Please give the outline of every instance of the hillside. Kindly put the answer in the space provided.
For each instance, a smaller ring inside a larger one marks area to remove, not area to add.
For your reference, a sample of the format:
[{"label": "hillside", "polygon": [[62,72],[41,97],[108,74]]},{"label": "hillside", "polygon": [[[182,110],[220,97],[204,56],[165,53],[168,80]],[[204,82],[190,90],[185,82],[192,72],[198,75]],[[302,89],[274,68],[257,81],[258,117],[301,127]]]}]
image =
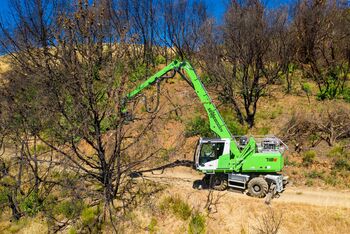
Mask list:
[{"label": "hillside", "polygon": [[[256,233],[260,222],[266,221],[271,227],[281,218],[282,222],[281,224],[280,233],[324,233],[345,232],[349,229],[350,224],[347,217],[350,213],[350,198],[347,191],[328,191],[323,189],[298,187],[290,186],[279,198],[274,200],[271,206],[265,205],[262,200],[251,198],[244,194],[237,193],[230,191],[213,193],[213,203],[210,207],[209,216],[206,216],[206,231],[209,233]],[[201,176],[187,168],[181,167],[167,170],[163,175],[160,171],[154,171],[155,175],[148,174],[144,175],[145,179],[149,179],[166,185],[166,189],[161,195],[153,197],[156,209],[149,210],[145,207],[135,211],[136,220],[131,221],[131,225],[146,227],[151,223],[152,218],[157,220],[154,229],[161,233],[168,231],[175,233],[182,233],[188,230],[188,220],[184,221],[176,217],[177,213],[168,215],[169,211],[164,214],[159,206],[168,197],[179,197],[193,209],[192,212],[198,211],[205,215],[208,211],[204,207],[207,202],[209,192],[204,190],[200,191],[191,189],[191,184],[194,179],[199,179]],[[264,229],[267,226],[262,225]],[[146,231],[141,228],[140,231]]]},{"label": "hillside", "polygon": [[[182,233],[188,230],[205,228],[207,233],[255,233],[262,229],[273,226],[281,220],[280,233],[293,233],[297,232],[320,233],[346,232],[350,227],[348,217],[350,213],[350,198],[348,194],[350,181],[349,171],[345,169],[334,169],[335,158],[331,154],[343,146],[346,154],[346,145],[349,139],[345,139],[330,148],[325,142],[321,142],[314,147],[305,146],[302,150],[297,152],[295,146],[300,142],[287,141],[289,148],[285,155],[286,165],[283,174],[290,176],[290,184],[280,198],[273,200],[271,206],[264,205],[263,199],[256,199],[233,191],[213,192],[192,189],[192,182],[203,176],[192,169],[180,166],[150,173],[144,173],[143,177],[148,183],[149,189],[162,188],[149,197],[144,197],[138,207],[125,217],[123,232],[129,233],[140,232],[162,233],[166,232],[177,233]],[[191,127],[196,117],[207,118],[203,108],[197,99],[196,95],[186,82],[177,77],[163,83],[161,87],[160,108],[152,128],[152,133],[140,143],[144,151],[155,146],[162,149],[148,165],[148,169],[172,163],[178,160],[193,160],[194,149],[198,136],[186,137],[186,133]],[[342,101],[320,102],[313,96],[309,100],[297,84],[292,94],[286,95],[280,90],[281,86],[274,87],[269,96],[263,97],[259,104],[255,127],[249,130],[241,126],[234,121],[234,115],[229,106],[220,106],[214,92],[209,88],[209,92],[226,119],[235,124],[248,135],[254,135],[273,134],[283,139],[288,124],[295,115],[322,112],[325,106],[332,105],[340,106],[346,110],[350,105]],[[0,232],[7,233],[46,233],[46,223],[38,217],[34,218],[26,218],[17,223],[12,224],[7,221],[9,213],[7,210],[2,217],[4,221],[0,222]],[[308,165],[304,164],[305,152],[313,151],[315,155]],[[142,116],[148,116],[141,102],[136,108],[138,114]],[[82,143],[81,148],[84,152],[89,152],[89,148]],[[113,135],[106,134],[106,142],[113,140]],[[152,89],[146,92],[148,96],[152,96],[156,90]],[[107,225],[101,229],[108,233],[111,228]],[[143,123],[136,124],[133,128],[137,130]],[[208,207],[208,198],[212,199],[213,204]],[[69,226],[61,232],[65,233],[72,228]],[[140,150],[140,146],[135,147],[130,150]],[[2,65],[2,69],[7,70],[6,66]],[[175,206],[180,205],[179,211]]]},{"label": "hillside", "polygon": [[[310,143],[310,140],[304,138],[287,140],[288,136],[287,132],[291,119],[303,116],[308,117],[311,115],[315,116],[335,107],[349,112],[349,104],[341,100],[326,102],[317,101],[315,97],[311,97],[309,103],[308,98],[296,84],[293,94],[287,95],[280,91],[281,86],[277,87],[272,91],[270,96],[263,97],[259,103],[255,127],[249,130],[245,129],[247,135],[263,135],[272,134],[282,139],[286,139],[289,149],[285,154],[286,163],[285,172],[291,179],[292,183],[299,185],[314,185],[324,187],[334,187],[347,189],[350,181],[349,172],[340,170],[339,173],[334,177],[331,173],[337,159],[339,151],[348,154],[348,150],[349,138],[343,139],[330,146],[325,141],[321,141],[313,147]],[[160,118],[156,120],[156,124],[153,130],[158,133],[154,140],[160,146],[167,150],[166,155],[165,162],[172,162],[176,160],[193,160],[194,147],[199,136],[191,137],[186,137],[186,132],[192,127],[193,121],[198,116],[207,120],[207,115],[194,92],[185,82],[178,78],[163,84],[161,90],[162,95],[159,113]],[[229,106],[220,106],[215,95],[209,89],[210,93],[226,121],[235,123],[239,130],[243,128],[236,122],[231,121],[235,119],[234,114]],[[309,151],[314,156],[308,166],[305,161],[305,156]],[[329,177],[333,177],[334,181],[328,181]],[[142,104],[139,104],[139,110],[142,110]],[[233,131],[234,135],[240,134]]]},{"label": "hillside", "polygon": [[0,16],[0,55],[0,93],[0,233],[59,233],[76,234],[119,233],[251,233],[256,234],[301,233],[348,233],[350,229],[350,28],[350,5],[348,1],[320,0],[281,1],[241,0],[218,4],[200,0],[164,1],[160,0],[105,0],[53,1],[19,0],[3,4]]},{"label": "hillside", "polygon": [[[306,146],[299,152],[295,152],[295,142],[288,140],[289,150],[285,153],[286,165],[283,174],[290,176],[290,184],[280,198],[273,200],[271,206],[266,206],[262,200],[251,198],[244,194],[240,194],[233,191],[221,192],[214,192],[212,198],[215,204],[211,207],[209,213],[204,207],[208,200],[209,191],[192,189],[192,182],[203,177],[199,173],[184,167],[177,167],[145,174],[143,178],[166,186],[163,191],[151,198],[153,204],[136,210],[131,216],[129,228],[134,232],[133,227],[138,227],[136,231],[161,233],[165,232],[182,233],[188,230],[193,220],[189,218],[184,220],[171,207],[164,210],[161,204],[173,199],[179,199],[189,205],[192,210],[192,216],[198,212],[205,217],[205,227],[207,233],[254,233],[259,232],[259,223],[265,221],[271,225],[277,221],[278,217],[282,216],[280,233],[323,233],[346,232],[350,227],[347,217],[350,213],[350,198],[347,194],[349,190],[350,178],[348,169],[335,169],[334,164],[336,157],[332,153],[338,149],[340,144],[344,145],[348,144],[348,138],[332,147],[323,142],[314,147]],[[160,147],[167,149],[159,162],[155,163],[154,167],[180,160],[192,160],[197,136],[186,138],[184,135],[195,116],[207,117],[195,94],[183,80],[176,79],[163,84],[161,102],[159,114],[163,118],[157,120],[154,130],[158,136],[150,144],[156,143]],[[335,105],[348,109],[350,105],[342,101],[337,101],[328,103],[318,101],[312,96],[310,101],[297,85],[292,95],[285,95],[276,87],[271,96],[265,97],[261,100],[257,117],[256,127],[246,132],[253,135],[272,134],[282,138],[287,124],[295,114],[304,114],[322,112],[327,105]],[[315,152],[315,156],[309,166],[303,163],[305,152]],[[225,118],[230,118],[227,113],[230,107],[220,106]],[[214,101],[216,96],[211,91]],[[272,215],[270,209],[274,210]]]},{"label": "hillside", "polygon": [[[124,233],[185,233],[191,230],[195,233],[201,231],[208,233],[260,233],[261,230],[265,231],[275,227],[276,223],[280,222],[279,233],[346,233],[350,226],[349,218],[350,212],[350,200],[349,191],[343,191],[327,190],[314,187],[310,188],[290,186],[278,199],[273,200],[272,204],[268,206],[260,199],[252,198],[246,195],[231,191],[219,192],[215,191],[211,193],[212,203],[208,203],[209,190],[195,190],[191,188],[193,180],[201,178],[200,174],[186,167],[178,167],[161,171],[154,171],[154,173],[144,173],[143,180],[148,181],[149,189],[161,186],[162,190],[154,193],[150,196],[146,195],[136,209],[125,216],[124,224],[120,231]],[[7,221],[0,222],[2,233],[46,233],[47,228],[40,216],[34,219],[27,218],[18,223],[11,223]],[[105,234],[112,231],[107,224],[101,229]],[[60,233],[72,233],[72,227]],[[210,204],[209,208],[204,206]]]}]

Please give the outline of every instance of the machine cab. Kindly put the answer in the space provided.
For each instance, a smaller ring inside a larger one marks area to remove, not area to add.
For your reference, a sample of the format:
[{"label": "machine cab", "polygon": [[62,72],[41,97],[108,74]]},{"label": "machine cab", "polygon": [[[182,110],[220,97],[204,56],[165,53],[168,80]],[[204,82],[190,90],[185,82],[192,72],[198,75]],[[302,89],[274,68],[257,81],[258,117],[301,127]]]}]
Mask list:
[{"label": "machine cab", "polygon": [[195,163],[196,169],[201,170],[214,170],[218,168],[218,158],[223,155],[228,155],[230,152],[230,139],[220,139],[200,138],[198,142],[197,147],[195,153]]}]

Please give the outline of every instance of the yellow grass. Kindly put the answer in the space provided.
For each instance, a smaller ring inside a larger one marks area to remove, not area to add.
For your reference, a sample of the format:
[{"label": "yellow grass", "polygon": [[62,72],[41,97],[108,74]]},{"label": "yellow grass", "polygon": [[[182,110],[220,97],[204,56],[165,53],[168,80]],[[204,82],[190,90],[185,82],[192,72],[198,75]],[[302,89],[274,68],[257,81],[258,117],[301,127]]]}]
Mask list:
[{"label": "yellow grass", "polygon": [[2,56],[0,58],[0,74],[1,74],[9,70],[9,68],[10,68],[8,63],[6,61],[6,57]]},{"label": "yellow grass", "polygon": [[[213,209],[213,213],[208,216],[204,208],[208,191],[198,191],[180,186],[174,186],[165,191],[166,196],[173,195],[181,196],[194,210],[198,210],[206,215],[206,229],[207,233],[256,233],[256,228],[263,215],[267,213],[270,208],[260,199],[254,199],[230,192],[219,200],[219,204]],[[347,233],[350,229],[349,208],[320,206],[310,205],[306,204],[273,202],[271,206],[277,217],[282,214],[282,222],[279,233]],[[140,206],[132,215],[133,217],[125,230],[126,233],[147,233],[147,228],[150,224],[153,218],[156,220],[156,227],[157,233],[187,233],[189,220],[183,221],[172,214],[170,210],[163,215],[155,210]],[[161,202],[164,195],[153,200],[155,206]],[[221,194],[226,192],[219,192]]]}]

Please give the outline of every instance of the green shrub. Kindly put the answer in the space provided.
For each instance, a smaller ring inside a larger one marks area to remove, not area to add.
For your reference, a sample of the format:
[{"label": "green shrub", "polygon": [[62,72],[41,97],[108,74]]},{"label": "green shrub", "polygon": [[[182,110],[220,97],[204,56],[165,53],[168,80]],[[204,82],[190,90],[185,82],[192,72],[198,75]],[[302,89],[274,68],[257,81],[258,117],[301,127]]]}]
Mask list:
[{"label": "green shrub", "polygon": [[100,214],[100,207],[98,206],[94,207],[85,207],[82,211],[80,216],[81,222],[82,233],[101,233],[102,223],[99,218]]},{"label": "green shrub", "polygon": [[270,127],[264,126],[266,127],[263,127],[259,128],[258,133],[261,135],[265,135],[269,134],[270,130]]},{"label": "green shrub", "polygon": [[348,88],[344,88],[343,93],[342,91],[342,96],[345,101],[350,103],[350,87],[346,87]]},{"label": "green shrub", "polygon": [[152,218],[149,225],[148,226],[148,231],[151,233],[156,233],[157,229],[157,218],[156,220],[153,216]]},{"label": "green shrub", "polygon": [[310,83],[306,82],[301,84],[302,88],[302,89],[307,95],[311,95],[312,93],[312,91]]},{"label": "green shrub", "polygon": [[223,109],[220,111],[225,122],[228,128],[233,135],[245,135],[248,131],[248,127],[240,124],[235,117],[235,113],[233,113],[231,109],[225,108],[227,109]]},{"label": "green shrub", "polygon": [[75,228],[73,227],[72,227],[68,230],[68,234],[77,234],[77,232]]},{"label": "green shrub", "polygon": [[170,203],[172,199],[171,197],[166,197],[160,202],[159,207],[159,209],[164,212],[165,211],[169,209],[170,209],[171,204]]},{"label": "green shrub", "polygon": [[116,122],[116,118],[117,118],[115,115],[111,115],[111,116],[106,117],[101,120],[101,129],[102,133],[106,133],[108,130],[115,129]]},{"label": "green shrub", "polygon": [[283,110],[281,106],[278,106],[276,109],[270,112],[270,119],[275,119],[284,112],[283,111]]},{"label": "green shrub", "polygon": [[177,196],[173,196],[169,197],[166,197],[162,202],[160,205],[160,209],[163,211],[170,209],[174,215],[182,219],[182,220],[186,220],[191,216],[192,212],[190,206],[179,197]]},{"label": "green shrub", "polygon": [[147,68],[145,64],[140,64],[140,65],[136,67],[133,71],[130,76],[130,80],[134,82],[137,81],[144,79],[147,74]]},{"label": "green shrub", "polygon": [[[199,135],[203,137],[215,137],[215,134],[211,131],[210,126],[210,124],[207,116],[205,114],[205,117],[197,116],[194,117],[191,121],[186,124],[185,132],[185,136],[188,137]],[[234,116],[234,114],[228,109],[224,109],[220,111],[224,120],[228,128],[233,135],[244,135],[247,133],[248,129],[247,127],[242,125],[238,122]]]},{"label": "green shrub", "polygon": [[185,131],[185,135],[186,137],[190,137],[194,136],[199,135],[203,137],[213,137],[213,133],[210,129],[210,125],[208,120],[199,116],[196,116],[196,117],[186,124]]},{"label": "green shrub", "polygon": [[56,206],[55,209],[58,214],[63,214],[66,218],[71,219],[72,219],[80,215],[81,211],[82,211],[83,205],[81,201],[63,201]]},{"label": "green shrub", "polygon": [[189,228],[188,232],[191,234],[198,234],[205,233],[205,222],[206,224],[205,217],[203,215],[197,212],[191,216],[191,219],[189,223]]},{"label": "green shrub", "polygon": [[329,151],[327,155],[328,157],[339,158],[346,156],[347,153],[345,149],[341,144],[336,144],[338,145],[333,146],[330,151]]},{"label": "green shrub", "polygon": [[301,89],[302,87],[302,89],[305,93],[308,99],[308,103],[310,104],[310,96],[312,95],[312,91],[311,86],[309,83],[303,83]]},{"label": "green shrub", "polygon": [[313,180],[308,178],[305,183],[305,185],[307,185],[309,187],[313,186],[314,182],[313,184]]},{"label": "green shrub", "polygon": [[26,197],[24,199],[20,204],[20,207],[23,212],[29,216],[33,217],[34,216],[39,212],[42,210],[42,201],[36,192],[33,192]]},{"label": "green shrub", "polygon": [[350,172],[350,165],[349,160],[348,160],[344,158],[340,159],[339,159],[335,161],[334,165],[334,169],[341,170],[349,170]]},{"label": "green shrub", "polygon": [[[50,149],[50,147],[44,144],[37,144],[36,147],[36,154],[39,155],[49,151]],[[33,145],[30,149],[30,153],[33,154],[34,154],[34,147]]]},{"label": "green shrub", "polygon": [[88,226],[94,225],[94,224],[98,217],[99,213],[99,208],[97,207],[87,207],[83,209],[81,214],[81,218],[83,225]]},{"label": "green shrub", "polygon": [[338,184],[338,180],[336,176],[330,175],[328,177],[327,175],[324,179],[325,183],[328,185],[334,186]]},{"label": "green shrub", "polygon": [[202,82],[204,85],[208,85],[212,83],[212,79],[211,78],[208,74],[204,73],[203,73],[200,78]]},{"label": "green shrub", "polygon": [[312,146],[316,146],[316,143],[320,142],[320,136],[316,134],[311,134],[308,138],[308,139],[311,143]]},{"label": "green shrub", "polygon": [[178,198],[173,201],[172,208],[174,214],[183,220],[187,220],[190,217],[191,213],[191,209],[189,205],[180,199],[179,200]]},{"label": "green shrub", "polygon": [[137,219],[137,215],[131,210],[127,211],[124,213],[124,220],[131,221],[135,222]]},{"label": "green shrub", "polygon": [[16,186],[16,180],[13,178],[9,176],[6,176],[1,179],[1,184],[6,187],[11,187]]},{"label": "green shrub", "polygon": [[[57,213],[57,208],[55,208],[59,205],[58,201],[58,197],[55,195],[51,194],[46,197],[45,198],[42,205],[46,216],[49,217],[54,217]],[[48,218],[48,222],[54,221],[49,219]]]},{"label": "green shrub", "polygon": [[1,186],[0,187],[0,207],[5,204],[7,204],[8,200],[8,196],[10,193],[9,189],[7,187]]},{"label": "green shrub", "polygon": [[318,100],[333,99],[337,98],[340,93],[341,95],[341,89],[339,84],[340,82],[340,71],[338,68],[334,68],[327,72],[327,80],[326,84],[321,87],[321,89],[317,94],[317,98]]},{"label": "green shrub", "polygon": [[302,164],[305,166],[309,166],[313,163],[314,163],[316,156],[316,152],[312,150],[310,150],[305,152],[304,152],[302,160]]},{"label": "green shrub", "polygon": [[166,61],[165,57],[161,55],[157,55],[154,59],[155,64],[157,65],[161,64],[165,64],[166,62]]},{"label": "green shrub", "polygon": [[21,219],[11,223],[11,226],[6,230],[9,231],[11,233],[18,233],[28,225],[29,221],[27,218],[23,217]]},{"label": "green shrub", "polygon": [[333,159],[334,164],[333,169],[338,170],[350,170],[350,161],[349,163],[350,154],[343,145],[339,144],[338,144],[334,146],[333,146],[331,150],[329,151],[327,155],[328,157],[332,157]]},{"label": "green shrub", "polygon": [[79,177],[77,173],[65,171],[53,171],[52,173],[52,177],[57,180],[62,181],[64,181],[64,183],[72,187],[76,186],[76,182],[77,183]]},{"label": "green shrub", "polygon": [[316,170],[312,170],[312,171],[305,174],[305,176],[312,179],[316,179],[318,178],[322,179],[324,178],[323,173],[324,175],[324,172],[320,172]]}]

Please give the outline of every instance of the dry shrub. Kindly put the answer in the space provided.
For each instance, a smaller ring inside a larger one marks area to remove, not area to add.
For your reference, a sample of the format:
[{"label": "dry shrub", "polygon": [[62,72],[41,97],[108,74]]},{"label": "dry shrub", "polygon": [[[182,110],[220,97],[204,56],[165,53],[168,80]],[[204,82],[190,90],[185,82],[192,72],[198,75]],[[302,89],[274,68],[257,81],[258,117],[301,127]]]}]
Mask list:
[{"label": "dry shrub", "polygon": [[283,217],[281,212],[277,212],[270,207],[269,207],[265,213],[256,219],[256,223],[252,228],[254,232],[254,233],[263,234],[277,234],[281,226],[283,219],[282,220]]},{"label": "dry shrub", "polygon": [[330,146],[334,145],[338,140],[350,137],[350,108],[342,103],[332,102],[325,102],[321,108],[308,111],[302,110],[294,113],[284,129],[282,135],[284,136],[284,140],[289,141],[293,141],[295,144],[295,150],[298,151],[305,142],[309,143],[312,148],[322,141],[325,141]]},{"label": "dry shrub", "polygon": [[316,115],[316,121],[318,133],[321,139],[324,140],[331,146],[339,139],[350,137],[350,110],[348,106],[337,103],[331,102],[322,109],[318,115]]},{"label": "dry shrub", "polygon": [[314,125],[312,121],[310,113],[300,112],[295,112],[290,119],[283,130],[283,132],[284,140],[288,141],[306,139],[314,130]]}]

